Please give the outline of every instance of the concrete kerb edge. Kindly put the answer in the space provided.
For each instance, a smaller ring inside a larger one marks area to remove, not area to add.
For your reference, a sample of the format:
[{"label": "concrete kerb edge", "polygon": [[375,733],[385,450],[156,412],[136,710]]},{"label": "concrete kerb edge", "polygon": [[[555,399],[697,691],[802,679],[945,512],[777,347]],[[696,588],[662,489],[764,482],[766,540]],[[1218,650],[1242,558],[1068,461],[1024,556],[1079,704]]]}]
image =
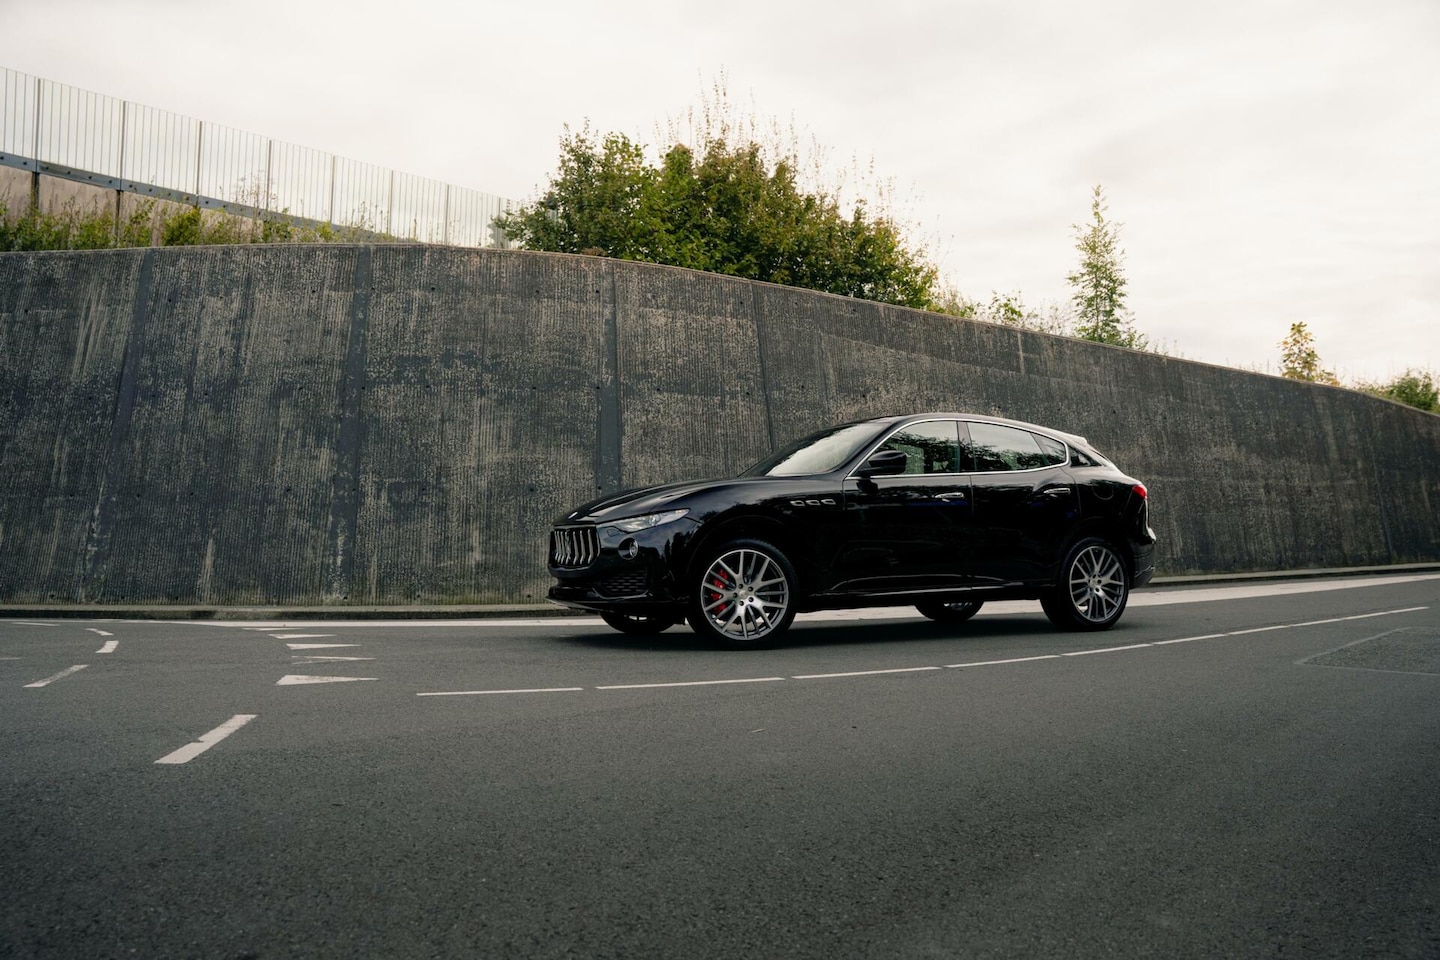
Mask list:
[{"label": "concrete kerb edge", "polygon": [[[274,606],[202,606],[184,605],[26,604],[0,605],[0,619],[80,619],[217,620],[310,620],[345,619],[368,620],[467,619],[515,617],[531,618],[589,616],[584,612],[548,604],[359,606],[292,607]],[[1440,571],[1440,563],[1414,563],[1377,566],[1154,577],[1148,587],[1163,587],[1377,575],[1388,575]]]}]

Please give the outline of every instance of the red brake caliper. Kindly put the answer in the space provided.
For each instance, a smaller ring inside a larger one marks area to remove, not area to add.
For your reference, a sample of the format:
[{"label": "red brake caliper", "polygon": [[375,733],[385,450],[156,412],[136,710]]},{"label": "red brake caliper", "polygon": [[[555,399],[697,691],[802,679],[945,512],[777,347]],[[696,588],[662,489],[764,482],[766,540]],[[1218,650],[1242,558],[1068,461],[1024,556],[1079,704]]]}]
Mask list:
[{"label": "red brake caliper", "polygon": [[[707,606],[719,600],[723,597],[723,593],[718,591],[723,591],[726,585],[723,579],[717,574],[713,580],[712,585],[717,588],[717,592],[712,593]],[[727,616],[729,611],[729,603],[712,612],[712,616],[719,618],[723,618]]]}]

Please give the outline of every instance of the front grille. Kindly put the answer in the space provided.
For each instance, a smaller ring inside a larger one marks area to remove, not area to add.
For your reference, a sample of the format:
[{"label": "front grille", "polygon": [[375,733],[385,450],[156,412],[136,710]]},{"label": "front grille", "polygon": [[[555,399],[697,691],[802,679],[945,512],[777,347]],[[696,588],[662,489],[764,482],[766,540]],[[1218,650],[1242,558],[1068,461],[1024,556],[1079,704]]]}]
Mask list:
[{"label": "front grille", "polygon": [[598,536],[593,526],[559,527],[551,531],[549,562],[552,567],[578,569],[586,567],[595,561],[599,554]]},{"label": "front grille", "polygon": [[611,576],[601,580],[596,587],[596,593],[603,597],[616,599],[640,596],[646,594],[647,580],[644,571]]}]

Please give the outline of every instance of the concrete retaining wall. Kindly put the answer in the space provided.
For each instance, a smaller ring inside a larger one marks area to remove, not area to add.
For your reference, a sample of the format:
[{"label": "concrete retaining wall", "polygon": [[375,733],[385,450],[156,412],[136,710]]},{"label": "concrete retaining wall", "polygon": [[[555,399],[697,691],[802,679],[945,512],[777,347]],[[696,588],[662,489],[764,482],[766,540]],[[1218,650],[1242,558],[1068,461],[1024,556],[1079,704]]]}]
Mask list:
[{"label": "concrete retaining wall", "polygon": [[602,491],[672,479],[732,474],[783,442],[827,423],[871,415],[935,409],[996,413],[1080,432],[1150,486],[1162,574],[1440,561],[1440,418],[1357,393],[804,291],[656,266],[573,256],[428,247],[307,245],[188,248],[0,255],[0,601],[240,604],[527,602],[545,594],[545,535],[554,516]]}]

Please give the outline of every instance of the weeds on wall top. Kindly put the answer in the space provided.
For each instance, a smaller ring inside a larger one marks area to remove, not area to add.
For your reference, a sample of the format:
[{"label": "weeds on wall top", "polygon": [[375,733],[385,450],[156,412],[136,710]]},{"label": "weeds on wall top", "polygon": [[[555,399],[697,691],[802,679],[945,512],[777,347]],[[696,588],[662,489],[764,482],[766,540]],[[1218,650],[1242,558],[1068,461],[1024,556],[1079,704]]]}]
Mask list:
[{"label": "weeds on wall top", "polygon": [[18,212],[7,196],[0,196],[0,251],[82,250],[213,244],[367,242],[396,242],[396,237],[360,226],[335,227],[327,223],[316,224],[294,221],[286,212],[262,218],[245,217],[222,210],[162,205],[149,198],[138,201],[118,221],[114,209],[94,203],[85,206],[71,199],[57,209],[41,210],[26,204]]}]

